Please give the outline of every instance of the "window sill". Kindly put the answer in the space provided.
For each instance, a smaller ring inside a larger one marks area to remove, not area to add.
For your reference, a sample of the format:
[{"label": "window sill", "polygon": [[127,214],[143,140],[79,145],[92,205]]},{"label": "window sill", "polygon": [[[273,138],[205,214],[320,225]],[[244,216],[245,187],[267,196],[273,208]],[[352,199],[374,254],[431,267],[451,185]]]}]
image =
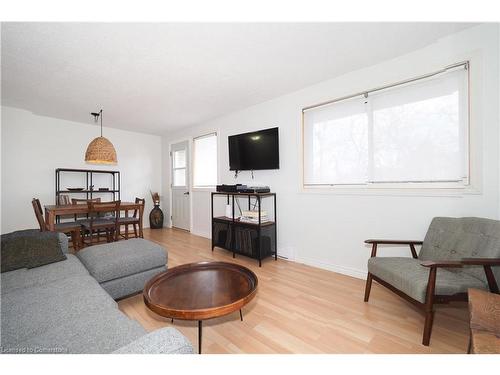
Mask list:
[{"label": "window sill", "polygon": [[302,185],[300,191],[301,194],[352,195],[363,196],[398,196],[445,197],[456,197],[458,198],[469,195],[481,195],[482,191],[476,187],[469,185],[470,186],[452,187],[433,187],[429,186],[423,187],[403,187],[399,186],[395,187],[364,186],[360,187],[352,186],[319,186],[315,187]]}]

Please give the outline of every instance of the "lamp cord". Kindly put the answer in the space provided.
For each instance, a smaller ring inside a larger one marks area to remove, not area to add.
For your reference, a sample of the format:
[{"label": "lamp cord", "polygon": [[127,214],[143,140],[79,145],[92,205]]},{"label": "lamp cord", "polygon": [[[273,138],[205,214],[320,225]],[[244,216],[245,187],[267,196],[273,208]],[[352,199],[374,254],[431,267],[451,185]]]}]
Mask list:
[{"label": "lamp cord", "polygon": [[101,108],[100,113],[100,118],[101,132],[101,138],[103,133],[102,132],[102,115],[103,117],[102,112],[103,112]]}]

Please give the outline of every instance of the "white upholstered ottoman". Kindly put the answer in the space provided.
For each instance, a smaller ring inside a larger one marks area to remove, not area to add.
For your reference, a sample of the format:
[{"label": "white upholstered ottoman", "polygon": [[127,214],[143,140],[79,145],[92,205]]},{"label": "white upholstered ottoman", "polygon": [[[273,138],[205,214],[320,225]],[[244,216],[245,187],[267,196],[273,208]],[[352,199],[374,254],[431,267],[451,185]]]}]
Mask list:
[{"label": "white upholstered ottoman", "polygon": [[161,246],[153,242],[139,238],[97,245],[82,249],[76,254],[80,260],[90,273],[100,284],[115,300],[138,293],[142,291],[147,281],[159,273],[166,271],[167,267],[167,250]]}]

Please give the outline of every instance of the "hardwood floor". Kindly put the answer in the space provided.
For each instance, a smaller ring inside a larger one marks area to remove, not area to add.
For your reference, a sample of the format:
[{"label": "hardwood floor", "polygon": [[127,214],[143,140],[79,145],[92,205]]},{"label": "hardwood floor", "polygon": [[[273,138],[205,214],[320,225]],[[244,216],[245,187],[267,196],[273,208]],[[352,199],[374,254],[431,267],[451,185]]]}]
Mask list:
[{"label": "hardwood floor", "polygon": [[[437,306],[433,331],[429,348],[421,345],[424,316],[411,305],[374,282],[369,303],[363,303],[364,281],[359,279],[284,260],[267,258],[260,269],[256,261],[242,256],[233,259],[230,252],[217,248],[211,253],[210,240],[179,230],[172,229],[150,230],[146,229],[144,237],[163,245],[168,249],[169,267],[191,262],[206,260],[215,260],[239,263],[253,270],[259,278],[259,289],[253,301],[243,309],[244,322],[240,321],[238,312],[228,316],[203,322],[203,353],[466,353],[468,338],[467,307],[464,303]],[[148,310],[142,300],[142,294],[119,301],[120,309],[131,318],[136,320],[148,330],[171,326],[180,330],[197,348],[197,322],[176,320],[172,325],[170,319],[163,318]]]}]

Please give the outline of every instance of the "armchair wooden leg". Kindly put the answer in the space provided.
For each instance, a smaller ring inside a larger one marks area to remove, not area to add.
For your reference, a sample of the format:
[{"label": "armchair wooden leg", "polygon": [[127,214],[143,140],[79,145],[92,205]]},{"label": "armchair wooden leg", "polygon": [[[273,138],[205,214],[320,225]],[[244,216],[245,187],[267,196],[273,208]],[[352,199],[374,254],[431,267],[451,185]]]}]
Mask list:
[{"label": "armchair wooden leg", "polygon": [[366,283],[365,289],[364,302],[368,302],[370,294],[372,283],[372,277],[371,273],[368,273]]},{"label": "armchair wooden leg", "polygon": [[429,346],[431,333],[432,329],[434,313],[434,311],[426,311],[424,330],[422,344],[426,346]]},{"label": "armchair wooden leg", "polygon": [[488,265],[484,265],[483,267],[484,269],[488,284],[491,293],[499,294],[499,289],[494,275],[490,266]]},{"label": "armchair wooden leg", "polygon": [[427,291],[425,307],[425,320],[423,336],[422,345],[428,346],[430,342],[430,338],[432,329],[434,315],[433,304],[435,288],[436,280],[437,268],[433,267],[430,270],[427,288]]}]

